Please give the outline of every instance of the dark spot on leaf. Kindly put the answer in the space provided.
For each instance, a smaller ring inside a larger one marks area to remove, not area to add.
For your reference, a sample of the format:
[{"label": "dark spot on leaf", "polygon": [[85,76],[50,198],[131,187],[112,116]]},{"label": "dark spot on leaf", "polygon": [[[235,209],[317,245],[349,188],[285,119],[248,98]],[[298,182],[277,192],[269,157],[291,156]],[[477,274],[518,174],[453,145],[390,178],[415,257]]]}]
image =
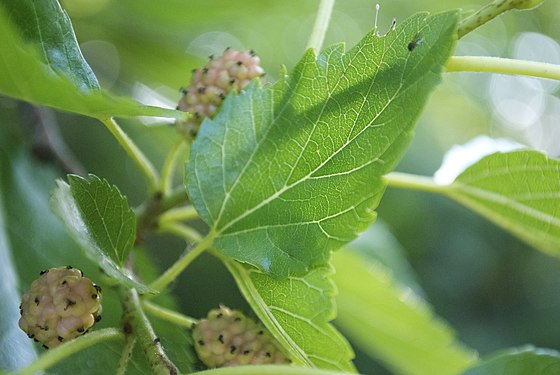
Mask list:
[{"label": "dark spot on leaf", "polygon": [[34,302],[37,304],[35,305],[39,305],[39,301],[40,302],[38,297],[35,297]]},{"label": "dark spot on leaf", "polygon": [[58,336],[58,340],[59,342],[63,342],[64,338],[60,336]]},{"label": "dark spot on leaf", "polygon": [[263,329],[262,331],[261,329],[258,333],[258,335],[263,335],[264,333]]},{"label": "dark spot on leaf", "polygon": [[160,343],[160,341],[161,341],[159,337],[156,337],[153,341],[156,345]]},{"label": "dark spot on leaf", "polygon": [[246,355],[250,354],[251,350],[246,350],[242,353],[245,355]]},{"label": "dark spot on leaf", "polygon": [[231,345],[230,348],[230,354],[233,354],[236,350],[237,348],[233,345]]},{"label": "dark spot on leaf", "polygon": [[45,274],[49,272],[49,270],[42,270],[41,272],[40,270],[40,275],[41,275]]},{"label": "dark spot on leaf", "polygon": [[203,340],[202,339],[198,341],[198,343],[200,346],[204,346],[205,344]]},{"label": "dark spot on leaf", "polygon": [[82,333],[85,331],[84,327],[81,327],[77,329],[77,332]]},{"label": "dark spot on leaf", "polygon": [[271,357],[271,353],[270,352],[266,352],[265,355],[265,356],[270,358]]},{"label": "dark spot on leaf", "polygon": [[97,322],[101,321],[102,317],[103,316],[99,315],[95,317],[95,322]]},{"label": "dark spot on leaf", "polygon": [[242,61],[238,61],[235,63],[239,66],[243,65],[243,62]]},{"label": "dark spot on leaf", "polygon": [[236,317],[235,319],[234,317],[234,322],[238,322],[242,320],[242,318],[240,317]]},{"label": "dark spot on leaf", "polygon": [[223,345],[224,343],[224,338],[223,334],[220,334],[218,337],[218,341],[220,341]]}]

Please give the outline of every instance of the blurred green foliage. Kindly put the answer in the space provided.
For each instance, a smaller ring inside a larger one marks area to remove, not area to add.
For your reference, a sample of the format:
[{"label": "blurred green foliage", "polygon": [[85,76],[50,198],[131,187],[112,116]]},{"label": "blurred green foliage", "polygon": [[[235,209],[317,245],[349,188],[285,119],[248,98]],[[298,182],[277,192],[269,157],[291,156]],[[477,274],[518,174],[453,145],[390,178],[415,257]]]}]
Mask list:
[{"label": "blurred green foliage", "polygon": [[[381,202],[379,213],[401,243],[417,275],[416,279],[436,312],[457,330],[459,339],[484,354],[503,347],[528,344],[560,350],[560,337],[556,329],[560,312],[560,262],[530,248],[480,217],[444,198],[417,192],[389,189]],[[66,0],[61,2],[71,17],[83,53],[104,88],[119,94],[134,96],[148,105],[157,97],[167,106],[174,107],[179,98],[179,88],[188,84],[191,69],[202,65],[209,54],[221,52],[227,46],[256,50],[271,81],[277,79],[282,63],[290,69],[302,55],[313,24],[318,1],[177,0]],[[452,144],[464,142],[481,133],[524,140],[523,135],[502,126],[489,97],[491,75],[453,74],[444,76],[444,82],[433,95],[420,121],[414,142],[397,170],[430,175],[438,168],[443,154]],[[117,185],[133,206],[140,204],[146,195],[139,172],[104,127],[94,119],[56,112],[56,120],[68,145],[88,171]],[[516,37],[523,32],[541,33],[555,40],[560,40],[560,28],[555,20],[560,11],[560,2],[550,0],[533,12],[510,12],[459,41],[457,53],[507,57],[513,54]],[[222,265],[209,256],[203,256],[173,285],[183,312],[199,318],[220,303],[248,310],[233,281]],[[336,5],[324,45],[342,41],[350,47],[374,26],[375,2],[367,0],[340,0]],[[399,21],[415,12],[462,8],[466,13],[476,9],[486,1],[399,1],[382,1],[378,24],[381,34],[388,30],[393,18]],[[160,165],[175,136],[175,130],[167,125],[146,128],[140,120],[122,121],[123,127],[145,152]],[[33,140],[27,106],[0,97],[0,112],[10,139],[18,139],[32,149]],[[146,243],[163,269],[185,249],[182,241],[168,236],[152,236]],[[356,364],[361,373],[382,373],[373,360],[358,352]],[[551,96],[558,98],[558,87],[551,89]]]}]

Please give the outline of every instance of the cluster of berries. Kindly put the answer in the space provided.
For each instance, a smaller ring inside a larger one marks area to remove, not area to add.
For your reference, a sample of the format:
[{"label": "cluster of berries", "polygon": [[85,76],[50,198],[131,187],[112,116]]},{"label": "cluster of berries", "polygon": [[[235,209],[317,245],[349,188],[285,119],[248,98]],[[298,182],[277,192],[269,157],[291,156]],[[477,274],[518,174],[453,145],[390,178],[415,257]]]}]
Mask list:
[{"label": "cluster of berries", "polygon": [[265,72],[260,65],[260,60],[253,51],[238,51],[227,48],[223,55],[217,57],[211,56],[207,65],[200,69],[194,69],[191,83],[188,87],[181,90],[183,95],[179,102],[177,109],[191,113],[192,117],[187,121],[178,121],[176,125],[179,132],[191,137],[195,136],[203,119],[207,117],[212,118],[222,102],[230,91],[240,92],[255,78],[263,76]]},{"label": "cluster of berries", "polygon": [[97,322],[101,319],[101,288],[87,278],[83,277],[83,273],[79,270],[70,266],[65,266],[42,271],[39,278],[33,282],[29,291],[23,295],[20,307],[21,317],[19,321],[19,326],[30,337],[43,344],[45,348],[52,348],[63,342],[84,334]]},{"label": "cluster of berries", "polygon": [[251,319],[244,316],[241,312],[222,306],[209,312],[206,319],[201,319],[193,329],[193,338],[196,352],[203,363],[211,368],[218,367],[257,364],[286,364],[291,362],[281,350],[279,345],[266,329]]}]

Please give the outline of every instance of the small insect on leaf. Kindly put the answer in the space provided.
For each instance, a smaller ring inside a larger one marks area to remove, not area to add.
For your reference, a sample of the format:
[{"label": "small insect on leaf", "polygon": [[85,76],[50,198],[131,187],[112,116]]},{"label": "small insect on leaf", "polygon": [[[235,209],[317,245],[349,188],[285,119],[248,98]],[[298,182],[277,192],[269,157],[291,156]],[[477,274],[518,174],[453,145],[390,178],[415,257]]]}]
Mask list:
[{"label": "small insect on leaf", "polygon": [[423,40],[422,39],[420,35],[421,34],[416,34],[414,38],[408,43],[407,48],[409,52],[412,52],[417,46],[421,45]]}]

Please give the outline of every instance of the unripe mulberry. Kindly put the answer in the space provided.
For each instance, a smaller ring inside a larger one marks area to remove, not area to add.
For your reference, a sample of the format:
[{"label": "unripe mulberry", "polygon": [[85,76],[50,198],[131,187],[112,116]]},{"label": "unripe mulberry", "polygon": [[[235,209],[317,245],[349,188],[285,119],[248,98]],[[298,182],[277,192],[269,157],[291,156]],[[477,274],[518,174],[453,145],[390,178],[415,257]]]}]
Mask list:
[{"label": "unripe mulberry", "polygon": [[244,89],[252,79],[263,76],[264,72],[260,65],[260,60],[253,51],[239,51],[227,49],[222,56],[216,57],[211,56],[207,65],[201,69],[193,70],[192,82],[186,89],[182,89],[183,95],[179,102],[177,109],[191,113],[192,117],[186,121],[177,121],[177,128],[179,132],[189,136],[195,136],[204,117],[212,118],[228,93],[232,90],[238,92]]},{"label": "unripe mulberry", "polygon": [[257,364],[285,364],[291,362],[281,350],[278,343],[265,328],[251,319],[244,316],[241,312],[221,306],[219,309],[210,310],[206,319],[201,319],[193,329],[193,338],[196,352],[203,363],[211,368],[218,367]]},{"label": "unripe mulberry", "polygon": [[27,333],[29,337],[41,342],[46,348],[54,347],[63,342],[84,334],[101,318],[101,288],[94,284],[89,279],[84,277],[81,271],[69,266],[49,269],[41,272],[41,276],[33,282],[29,291],[23,295],[20,307],[21,317],[19,321],[19,327]]}]

